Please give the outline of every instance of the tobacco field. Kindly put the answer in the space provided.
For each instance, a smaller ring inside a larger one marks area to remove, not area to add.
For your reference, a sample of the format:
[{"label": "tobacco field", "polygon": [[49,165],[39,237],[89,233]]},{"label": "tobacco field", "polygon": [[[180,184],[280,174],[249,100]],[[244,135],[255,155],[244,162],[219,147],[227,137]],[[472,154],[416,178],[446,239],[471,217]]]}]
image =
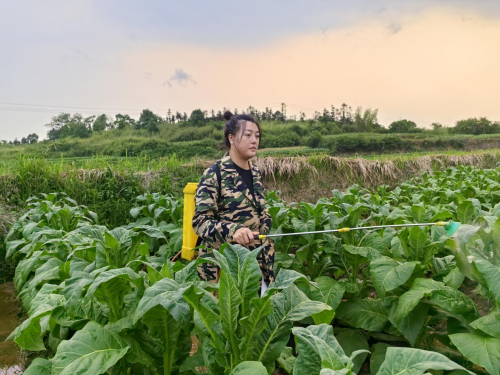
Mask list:
[{"label": "tobacco field", "polygon": [[[268,192],[267,198],[273,222],[273,234],[376,225],[454,221],[462,223],[456,234],[448,237],[444,228],[435,226],[282,237],[275,239],[275,281],[261,297],[259,293],[260,270],[256,259],[258,252],[227,243],[209,259],[173,260],[182,245],[183,201],[167,195],[147,194],[139,196],[130,212],[134,222],[114,229],[101,225],[96,214],[63,193],[42,194],[26,201],[26,213],[13,225],[6,239],[7,257],[16,264],[14,283],[28,317],[10,336],[22,349],[39,353],[24,374],[118,375],[179,374],[263,375],[267,374],[324,375],[375,374],[500,374],[500,170],[459,167],[420,176],[391,189],[383,185],[371,191],[355,185],[344,191],[334,190],[329,198],[319,199],[316,204],[283,202],[277,192]],[[218,284],[200,282],[195,267],[201,262],[215,262],[222,270]]]}]

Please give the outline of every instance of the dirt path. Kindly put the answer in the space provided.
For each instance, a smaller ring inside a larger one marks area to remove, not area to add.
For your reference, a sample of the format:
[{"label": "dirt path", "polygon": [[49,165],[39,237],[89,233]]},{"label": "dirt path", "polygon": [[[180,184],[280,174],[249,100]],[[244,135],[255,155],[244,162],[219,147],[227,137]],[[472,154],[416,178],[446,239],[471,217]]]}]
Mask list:
[{"label": "dirt path", "polygon": [[14,287],[12,282],[0,284],[0,375],[15,375],[22,374],[24,367],[21,358],[18,346],[12,341],[5,342],[5,340],[9,335],[19,324],[18,315],[21,310],[19,303],[15,299]]}]

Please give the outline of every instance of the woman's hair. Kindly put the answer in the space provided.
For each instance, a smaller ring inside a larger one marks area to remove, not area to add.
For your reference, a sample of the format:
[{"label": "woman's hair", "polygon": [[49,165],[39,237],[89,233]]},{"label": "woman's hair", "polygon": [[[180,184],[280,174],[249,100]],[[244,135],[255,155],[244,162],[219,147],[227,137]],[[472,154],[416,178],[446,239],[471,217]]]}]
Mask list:
[{"label": "woman's hair", "polygon": [[245,131],[247,122],[251,122],[257,125],[260,134],[261,133],[261,129],[260,125],[253,116],[245,114],[233,115],[230,111],[226,111],[223,116],[226,121],[227,121],[225,125],[224,132],[224,144],[227,149],[231,149],[231,145],[229,139],[230,133],[234,138],[240,130],[243,132]]}]

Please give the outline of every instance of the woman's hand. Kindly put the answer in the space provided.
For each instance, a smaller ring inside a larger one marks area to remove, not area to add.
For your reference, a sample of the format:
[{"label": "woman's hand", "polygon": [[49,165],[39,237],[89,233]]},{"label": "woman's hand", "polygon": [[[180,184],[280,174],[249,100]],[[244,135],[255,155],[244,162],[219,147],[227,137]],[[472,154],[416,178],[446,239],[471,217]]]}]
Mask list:
[{"label": "woman's hand", "polygon": [[246,228],[240,228],[234,233],[233,238],[234,242],[235,242],[243,246],[246,246],[254,242],[254,236],[260,234],[257,232],[252,232],[250,229]]}]

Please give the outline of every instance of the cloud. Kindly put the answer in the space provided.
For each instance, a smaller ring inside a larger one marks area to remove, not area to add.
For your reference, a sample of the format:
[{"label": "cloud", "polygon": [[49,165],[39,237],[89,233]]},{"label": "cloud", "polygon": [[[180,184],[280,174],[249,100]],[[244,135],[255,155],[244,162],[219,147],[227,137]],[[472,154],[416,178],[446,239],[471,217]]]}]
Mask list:
[{"label": "cloud", "polygon": [[394,22],[387,26],[387,28],[388,30],[391,35],[394,35],[398,33],[402,30],[402,24]]},{"label": "cloud", "polygon": [[191,83],[195,84],[196,85],[197,83],[190,74],[186,73],[183,69],[179,68],[177,68],[172,76],[167,80],[165,80],[163,86],[167,86],[172,87],[175,83],[181,86],[186,86],[186,84]]},{"label": "cloud", "polygon": [[72,48],[62,55],[62,59],[65,60],[83,60],[83,61],[87,60],[91,60],[91,58],[88,53],[77,48]]}]

